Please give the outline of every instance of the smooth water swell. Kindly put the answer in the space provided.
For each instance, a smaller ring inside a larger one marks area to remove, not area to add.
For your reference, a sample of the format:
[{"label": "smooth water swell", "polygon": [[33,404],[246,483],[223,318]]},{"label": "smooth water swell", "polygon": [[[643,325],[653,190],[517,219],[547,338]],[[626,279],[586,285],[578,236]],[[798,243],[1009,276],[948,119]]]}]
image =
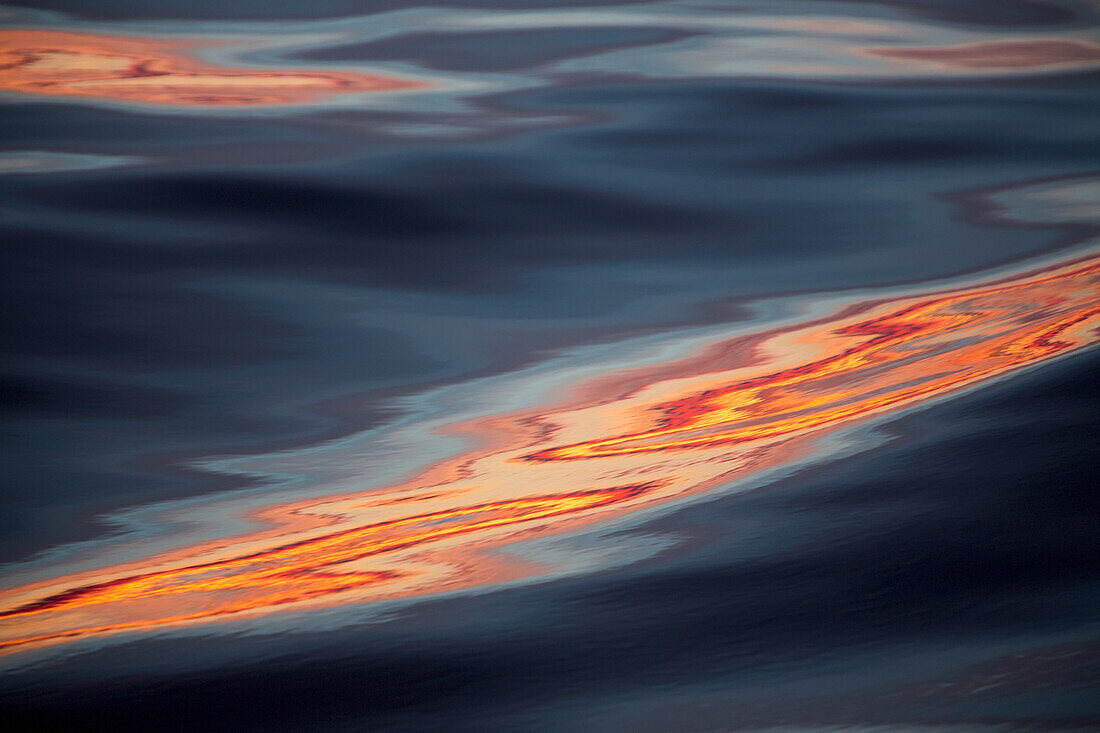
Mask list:
[{"label": "smooth water swell", "polygon": [[1083,2],[565,2],[204,3],[58,2],[3,8],[0,32],[0,181],[5,281],[3,588],[0,610],[4,705],[20,723],[168,728],[518,730],[926,730],[1079,729],[1095,724],[1095,387],[1097,213],[1095,5]]}]

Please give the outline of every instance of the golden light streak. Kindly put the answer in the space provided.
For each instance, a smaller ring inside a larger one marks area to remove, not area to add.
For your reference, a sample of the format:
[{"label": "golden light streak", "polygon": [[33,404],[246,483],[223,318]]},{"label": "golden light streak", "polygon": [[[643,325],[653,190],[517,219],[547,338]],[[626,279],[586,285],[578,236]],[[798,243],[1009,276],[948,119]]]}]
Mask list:
[{"label": "golden light streak", "polygon": [[611,373],[576,384],[552,405],[455,423],[449,431],[480,437],[482,446],[425,469],[410,479],[386,488],[274,506],[253,516],[270,525],[263,531],[10,589],[0,599],[0,649],[11,652],[88,636],[267,614],[275,611],[419,596],[554,574],[555,564],[507,557],[499,548],[526,540],[564,532],[712,489],[813,455],[822,438],[843,427],[909,408],[1096,343],[1100,326],[1100,254],[995,282],[925,294],[854,303],[823,319],[734,338],[716,338],[689,358]]},{"label": "golden light streak", "polygon": [[1094,323],[1095,309],[1075,311],[1037,328],[1034,322],[1019,319],[1018,291],[1027,292],[1029,310],[1043,306],[1058,311],[1070,283],[1080,282],[1084,295],[1095,286],[1097,266],[1092,265],[1070,275],[921,301],[877,317],[815,333],[799,334],[795,343],[800,353],[820,352],[820,359],[786,369],[715,387],[654,407],[661,417],[654,429],[541,450],[527,457],[534,460],[563,460],[734,444],[782,436],[897,407],[985,379],[1015,367],[1057,354],[1075,343],[1059,338],[1082,324]]},{"label": "golden light streak", "polygon": [[233,106],[288,105],[316,102],[336,95],[424,88],[426,82],[358,72],[227,68],[204,63],[190,54],[208,42],[188,42],[178,39],[159,39],[65,31],[0,29],[0,91],[34,95],[72,97],[175,106]]}]

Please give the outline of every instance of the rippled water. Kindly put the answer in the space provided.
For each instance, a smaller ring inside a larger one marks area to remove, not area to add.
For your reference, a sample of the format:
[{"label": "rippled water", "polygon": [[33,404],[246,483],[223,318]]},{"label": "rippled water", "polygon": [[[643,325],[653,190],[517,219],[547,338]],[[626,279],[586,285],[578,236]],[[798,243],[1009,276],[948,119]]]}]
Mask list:
[{"label": "rippled water", "polygon": [[5,481],[0,516],[0,705],[17,729],[523,731],[1082,731],[1099,725],[1096,343],[1100,337],[1100,139],[1097,129],[1098,6],[1041,0],[694,2],[318,0],[310,4],[37,0],[33,6],[0,6],[0,204],[7,309],[3,384]]}]

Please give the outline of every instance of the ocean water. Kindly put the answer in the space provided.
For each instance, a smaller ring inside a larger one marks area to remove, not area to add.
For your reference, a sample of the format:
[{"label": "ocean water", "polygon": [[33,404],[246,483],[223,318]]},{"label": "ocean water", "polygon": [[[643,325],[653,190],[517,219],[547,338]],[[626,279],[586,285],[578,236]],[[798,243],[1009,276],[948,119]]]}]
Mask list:
[{"label": "ocean water", "polygon": [[835,732],[987,733],[1100,728],[1100,587],[1097,344],[1100,339],[1100,7],[1086,0],[658,0],[317,0],[313,3],[101,0],[30,0],[0,7],[0,220],[5,294],[0,515],[0,717],[8,730]]}]

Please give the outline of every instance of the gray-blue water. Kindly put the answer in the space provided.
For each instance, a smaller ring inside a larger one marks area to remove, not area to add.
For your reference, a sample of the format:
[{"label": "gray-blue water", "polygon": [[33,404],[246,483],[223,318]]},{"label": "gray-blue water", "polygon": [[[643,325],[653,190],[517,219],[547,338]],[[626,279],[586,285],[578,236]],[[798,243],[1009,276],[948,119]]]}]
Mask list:
[{"label": "gray-blue water", "polygon": [[[0,8],[0,223],[4,297],[0,556],[10,589],[130,530],[121,518],[166,501],[192,505],[289,486],[306,495],[326,467],[327,446],[394,425],[419,410],[418,396],[538,368],[552,359],[628,359],[637,341],[791,316],[781,303],[882,296],[929,282],[964,282],[1097,253],[1100,216],[1097,5],[1089,1],[993,0],[600,2],[596,0],[279,1],[30,0]],[[248,626],[121,634],[0,656],[0,708],[14,730],[614,731],[1079,731],[1099,727],[1097,352],[1084,351],[891,420],[859,446],[735,492],[721,492],[621,529],[624,546],[660,536],[663,548],[633,562],[589,560],[582,571],[409,603],[372,617],[301,616],[282,630]],[[301,456],[273,473],[213,470],[210,461],[285,455]],[[367,77],[409,85],[371,91]],[[512,409],[510,392],[482,409]]]}]

